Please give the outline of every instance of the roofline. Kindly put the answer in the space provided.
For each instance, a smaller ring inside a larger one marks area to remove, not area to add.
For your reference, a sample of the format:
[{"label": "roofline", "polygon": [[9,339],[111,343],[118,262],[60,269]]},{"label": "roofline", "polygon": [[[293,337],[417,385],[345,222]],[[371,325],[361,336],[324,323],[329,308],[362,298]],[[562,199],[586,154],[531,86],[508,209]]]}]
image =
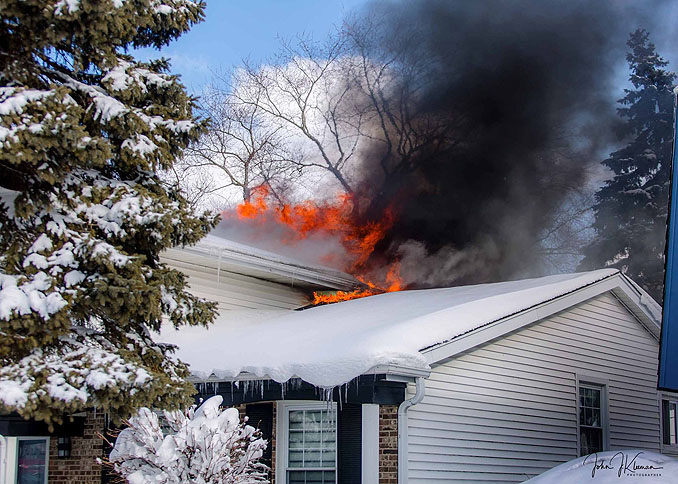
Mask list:
[{"label": "roofline", "polygon": [[[418,377],[422,377],[427,378],[432,371],[428,368],[427,369],[395,365],[378,365],[360,375],[386,375],[388,380],[395,381],[404,381],[409,382]],[[269,375],[259,376],[249,372],[242,372],[234,377],[219,377],[212,375],[207,378],[201,378],[195,375],[191,375],[188,380],[194,383],[206,383],[268,380],[273,380]],[[289,379],[299,377],[294,376]]]},{"label": "roofline", "polygon": [[661,319],[657,318],[656,309],[659,305],[644,291],[627,277],[618,272],[595,282],[548,301],[539,304],[487,324],[442,343],[421,350],[429,365],[434,365],[446,361],[463,352],[476,347],[512,332],[609,291],[631,312],[645,329],[658,341],[661,327]]},{"label": "roofline", "polygon": [[273,274],[287,278],[293,281],[299,281],[311,286],[340,290],[352,290],[360,286],[360,282],[350,275],[340,271],[325,267],[309,265],[279,256],[256,249],[249,252],[235,248],[213,245],[206,242],[198,242],[197,246],[175,247],[174,249],[190,253],[204,257],[214,262],[214,268],[218,268],[223,264],[231,264],[260,273],[257,277],[266,279],[266,274]]}]

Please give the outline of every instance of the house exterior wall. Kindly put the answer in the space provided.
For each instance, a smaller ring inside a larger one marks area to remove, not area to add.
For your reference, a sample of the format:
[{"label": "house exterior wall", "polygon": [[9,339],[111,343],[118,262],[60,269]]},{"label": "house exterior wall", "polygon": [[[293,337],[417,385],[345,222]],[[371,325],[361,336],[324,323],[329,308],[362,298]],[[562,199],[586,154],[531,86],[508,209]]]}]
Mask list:
[{"label": "house exterior wall", "polygon": [[222,271],[185,260],[186,255],[176,256],[170,250],[161,257],[161,261],[187,275],[190,291],[196,296],[218,302],[220,310],[267,309],[294,309],[308,304],[308,298],[305,292],[286,285],[232,272]]},{"label": "house exterior wall", "polygon": [[635,448],[660,451],[660,419],[656,387],[658,343],[613,295],[605,293],[579,305],[470,351],[434,368],[428,381],[424,401],[409,410],[408,424],[409,440],[409,483],[440,482],[520,482],[578,456],[577,403],[577,379],[595,378],[607,383],[609,420],[609,449]]},{"label": "house exterior wall", "polygon": [[97,412],[89,410],[86,417],[83,437],[72,437],[70,458],[59,458],[57,452],[58,437],[50,437],[48,468],[48,484],[102,484],[102,466],[97,462],[97,458],[102,458],[104,454],[103,441],[101,437],[105,426],[105,417],[102,411]]}]

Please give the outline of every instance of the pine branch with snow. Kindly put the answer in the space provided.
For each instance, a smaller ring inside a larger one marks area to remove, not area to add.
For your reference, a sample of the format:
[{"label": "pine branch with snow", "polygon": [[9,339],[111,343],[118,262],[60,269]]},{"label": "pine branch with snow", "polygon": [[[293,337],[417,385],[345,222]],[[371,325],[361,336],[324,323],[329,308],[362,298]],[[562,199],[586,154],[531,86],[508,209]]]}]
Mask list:
[{"label": "pine branch with snow", "polygon": [[170,168],[190,142],[197,140],[207,124],[193,115],[194,102],[163,59],[142,64],[123,52],[133,47],[166,45],[203,18],[205,3],[189,0],[0,0],[0,13],[7,50],[0,58],[0,245],[0,411],[18,411],[23,417],[58,423],[65,414],[96,406],[116,416],[127,417],[143,405],[178,408],[188,405],[194,387],[186,380],[187,366],[171,357],[171,346],[156,344],[151,336],[165,318],[177,326],[184,324],[203,325],[214,319],[215,305],[188,294],[184,276],[160,262],[159,253],[172,246],[195,243],[215,225],[214,216],[194,213],[182,195],[165,187],[161,173]]},{"label": "pine branch with snow", "polygon": [[167,484],[180,484],[189,482],[195,484],[253,484],[269,482],[266,476],[268,468],[258,461],[267,445],[255,428],[240,421],[238,410],[233,408],[221,409],[222,396],[214,396],[205,401],[199,408],[191,407],[187,412],[173,411],[163,412],[170,431],[167,436],[163,434],[158,415],[147,408],[142,408],[129,422],[129,426],[120,432],[108,460],[113,469],[131,484],[154,484],[160,482]]}]

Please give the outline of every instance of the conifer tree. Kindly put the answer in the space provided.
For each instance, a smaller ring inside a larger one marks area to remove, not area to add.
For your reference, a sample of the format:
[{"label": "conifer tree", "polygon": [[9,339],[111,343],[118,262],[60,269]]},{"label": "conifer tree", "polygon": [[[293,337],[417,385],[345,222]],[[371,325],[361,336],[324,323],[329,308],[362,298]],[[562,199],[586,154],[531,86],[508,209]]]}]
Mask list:
[{"label": "conifer tree", "polygon": [[171,348],[154,342],[151,336],[164,319],[175,325],[205,325],[214,318],[215,305],[189,295],[183,275],[160,262],[158,253],[171,246],[196,243],[216,223],[212,216],[192,213],[181,195],[163,185],[161,175],[206,126],[192,114],[193,102],[176,76],[170,75],[165,59],[142,64],[126,53],[130,47],[166,45],[204,17],[204,3],[187,0],[0,0],[0,144],[0,411],[16,411],[25,417],[57,423],[67,414],[93,406],[123,417],[142,406],[176,408],[189,402],[193,387],[186,381],[187,367],[172,357]]},{"label": "conifer tree", "polygon": [[596,194],[594,229],[597,236],[586,249],[582,268],[615,267],[626,273],[646,290],[658,301],[662,300],[665,237],[668,206],[669,180],[671,166],[673,110],[672,90],[675,74],[666,69],[667,63],[656,51],[647,31],[640,29],[631,34],[627,44],[630,48],[627,58],[631,72],[630,79],[633,88],[625,90],[618,113],[625,120],[624,133],[629,141],[625,147],[613,153],[603,162],[614,174]]}]

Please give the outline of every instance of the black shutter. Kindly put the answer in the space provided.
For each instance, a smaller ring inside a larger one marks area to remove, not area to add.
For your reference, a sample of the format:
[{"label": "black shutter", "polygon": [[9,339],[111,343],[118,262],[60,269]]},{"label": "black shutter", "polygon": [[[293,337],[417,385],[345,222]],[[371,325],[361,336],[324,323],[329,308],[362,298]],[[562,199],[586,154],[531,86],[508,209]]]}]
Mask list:
[{"label": "black shutter", "polygon": [[337,484],[360,484],[362,471],[362,405],[358,404],[350,404],[344,403],[338,410],[338,431]]},{"label": "black shutter", "polygon": [[246,415],[248,418],[248,424],[260,430],[264,439],[267,440],[268,444],[266,449],[263,454],[261,461],[270,468],[272,467],[272,448],[271,441],[273,434],[273,403],[259,403],[255,404],[246,404]]}]

